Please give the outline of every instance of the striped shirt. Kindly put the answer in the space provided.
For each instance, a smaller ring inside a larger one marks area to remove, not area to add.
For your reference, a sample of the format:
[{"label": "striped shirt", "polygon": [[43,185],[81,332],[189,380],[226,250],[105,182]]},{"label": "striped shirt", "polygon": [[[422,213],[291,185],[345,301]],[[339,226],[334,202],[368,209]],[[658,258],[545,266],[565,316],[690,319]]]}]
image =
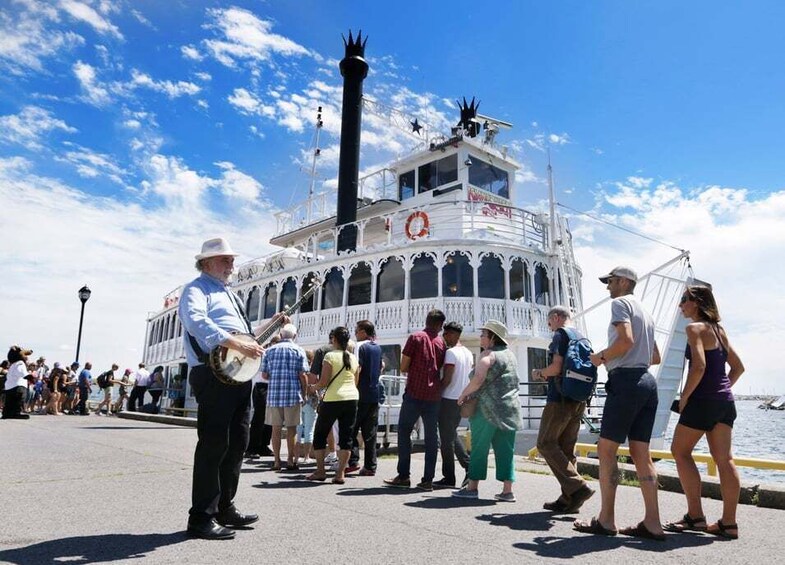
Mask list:
[{"label": "striped shirt", "polygon": [[262,370],[265,378],[269,381],[267,402],[267,406],[274,407],[282,407],[293,406],[302,401],[300,375],[307,372],[309,368],[304,350],[290,340],[282,340],[265,351]]}]

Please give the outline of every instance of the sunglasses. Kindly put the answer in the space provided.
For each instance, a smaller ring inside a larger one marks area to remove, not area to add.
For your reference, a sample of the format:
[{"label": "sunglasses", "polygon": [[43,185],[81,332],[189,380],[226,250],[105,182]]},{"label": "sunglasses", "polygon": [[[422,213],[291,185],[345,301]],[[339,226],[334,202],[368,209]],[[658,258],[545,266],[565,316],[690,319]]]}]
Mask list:
[{"label": "sunglasses", "polygon": [[683,295],[680,300],[679,305],[681,305],[687,302],[688,301],[692,300],[692,298],[686,295]]}]

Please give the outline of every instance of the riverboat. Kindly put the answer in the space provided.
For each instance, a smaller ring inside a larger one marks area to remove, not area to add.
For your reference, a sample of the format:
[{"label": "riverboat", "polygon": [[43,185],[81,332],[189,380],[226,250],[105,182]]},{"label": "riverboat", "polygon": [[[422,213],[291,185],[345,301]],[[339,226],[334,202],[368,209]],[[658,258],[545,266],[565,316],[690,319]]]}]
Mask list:
[{"label": "riverboat", "polygon": [[[348,175],[357,193],[349,192],[349,220],[344,193],[344,143],[353,140],[359,156],[359,117],[347,116],[347,90],[353,90],[345,81],[339,188],[309,195],[306,200],[276,214],[277,229],[270,243],[278,248],[274,253],[239,264],[232,285],[254,326],[263,324],[286,305],[294,304],[317,278],[323,286],[292,315],[301,347],[312,350],[326,343],[328,331],[337,326],[353,327],[364,318],[374,322],[384,357],[388,403],[380,415],[381,423],[395,425],[402,387],[399,369],[401,349],[408,335],[424,326],[426,314],[436,307],[464,327],[461,343],[478,354],[480,326],[494,318],[508,327],[510,347],[518,359],[523,420],[521,448],[532,446],[545,400],[543,384],[528,382],[532,369],[544,367],[551,334],[547,326],[547,310],[559,303],[573,309],[579,329],[586,330],[588,312],[583,306],[581,269],[574,259],[572,234],[567,220],[556,212],[552,181],[550,209],[542,211],[517,206],[515,175],[520,166],[497,140],[497,132],[512,125],[480,114],[474,100],[459,103],[460,121],[442,136],[432,136],[416,150],[369,175],[357,178],[357,161]],[[666,354],[658,373],[661,406],[654,437],[663,437],[668,418],[667,409],[678,388],[684,342],[675,307],[684,285],[686,253],[641,278],[640,293],[657,318],[659,342]],[[164,365],[167,382],[176,374],[186,376],[182,331],[176,310],[181,287],[165,295],[162,309],[148,317],[143,360],[149,365]],[[601,412],[602,394],[587,412],[583,441],[592,441]],[[342,70],[364,54],[350,35]],[[186,386],[186,409],[195,407],[195,400]],[[358,109],[372,104],[356,100]],[[358,139],[347,140],[354,128]]]}]

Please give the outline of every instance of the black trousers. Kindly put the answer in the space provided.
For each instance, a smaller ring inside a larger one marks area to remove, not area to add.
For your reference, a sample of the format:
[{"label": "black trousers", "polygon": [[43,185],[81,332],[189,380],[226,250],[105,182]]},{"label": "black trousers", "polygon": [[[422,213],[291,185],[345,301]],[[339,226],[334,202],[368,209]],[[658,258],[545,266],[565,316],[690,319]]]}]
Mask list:
[{"label": "black trousers", "polygon": [[198,440],[194,456],[192,496],[192,506],[189,512],[191,523],[200,523],[208,520],[220,512],[231,510],[238,485],[244,452],[248,443],[250,422],[251,382],[240,385],[226,385],[219,381],[204,364],[190,368],[189,381],[198,403],[197,422]]},{"label": "black trousers", "polygon": [[347,400],[343,401],[329,401],[321,403],[315,425],[313,447],[316,451],[326,449],[327,437],[336,420],[338,421],[338,434],[337,443],[340,450],[350,450],[352,446],[351,433],[352,433],[357,411],[357,400]]},{"label": "black trousers", "polygon": [[469,458],[462,441],[457,436],[457,428],[461,420],[460,411],[457,401],[443,398],[440,405],[438,422],[440,439],[440,446],[442,461],[442,470],[443,478],[452,483],[456,483],[455,468],[455,457],[464,470],[468,472]]},{"label": "black trousers", "polygon": [[260,455],[269,449],[272,431],[272,426],[265,424],[268,384],[263,382],[254,384],[253,388],[252,397],[254,412],[250,427],[250,437],[247,452],[250,454],[255,454]]},{"label": "black trousers", "polygon": [[357,414],[351,437],[352,439],[352,447],[349,461],[349,465],[355,465],[359,463],[359,449],[358,434],[361,434],[364,442],[364,469],[375,471],[377,466],[377,454],[376,449],[377,439],[379,403],[370,403],[358,402]]},{"label": "black trousers", "polygon": [[89,395],[89,390],[87,387],[83,387],[79,386],[79,393],[80,397],[78,405],[78,410],[80,414],[88,414],[87,405],[86,403]]},{"label": "black trousers", "polygon": [[5,401],[3,409],[3,418],[6,419],[16,418],[22,414],[27,388],[22,386],[18,386],[4,391],[5,395]]},{"label": "black trousers", "polygon": [[129,397],[127,403],[127,411],[139,411],[144,403],[144,397],[148,387],[135,385],[133,386]]}]

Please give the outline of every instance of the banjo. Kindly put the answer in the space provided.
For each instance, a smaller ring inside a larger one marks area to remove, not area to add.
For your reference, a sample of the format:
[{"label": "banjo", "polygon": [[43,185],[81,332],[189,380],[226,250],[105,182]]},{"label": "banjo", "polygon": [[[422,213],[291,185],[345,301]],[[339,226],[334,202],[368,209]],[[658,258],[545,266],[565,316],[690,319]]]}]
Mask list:
[{"label": "banjo", "polygon": [[[249,381],[257,374],[260,369],[262,359],[249,357],[236,350],[219,345],[210,352],[208,363],[217,379],[225,384],[234,385],[241,385]],[[283,315],[270,325],[257,338],[250,334],[242,333],[233,334],[234,338],[249,344],[253,343],[262,344],[268,340],[283,324],[284,317],[296,312],[316,291],[322,284],[322,280],[314,279],[310,287],[295,304],[284,309]]]}]

